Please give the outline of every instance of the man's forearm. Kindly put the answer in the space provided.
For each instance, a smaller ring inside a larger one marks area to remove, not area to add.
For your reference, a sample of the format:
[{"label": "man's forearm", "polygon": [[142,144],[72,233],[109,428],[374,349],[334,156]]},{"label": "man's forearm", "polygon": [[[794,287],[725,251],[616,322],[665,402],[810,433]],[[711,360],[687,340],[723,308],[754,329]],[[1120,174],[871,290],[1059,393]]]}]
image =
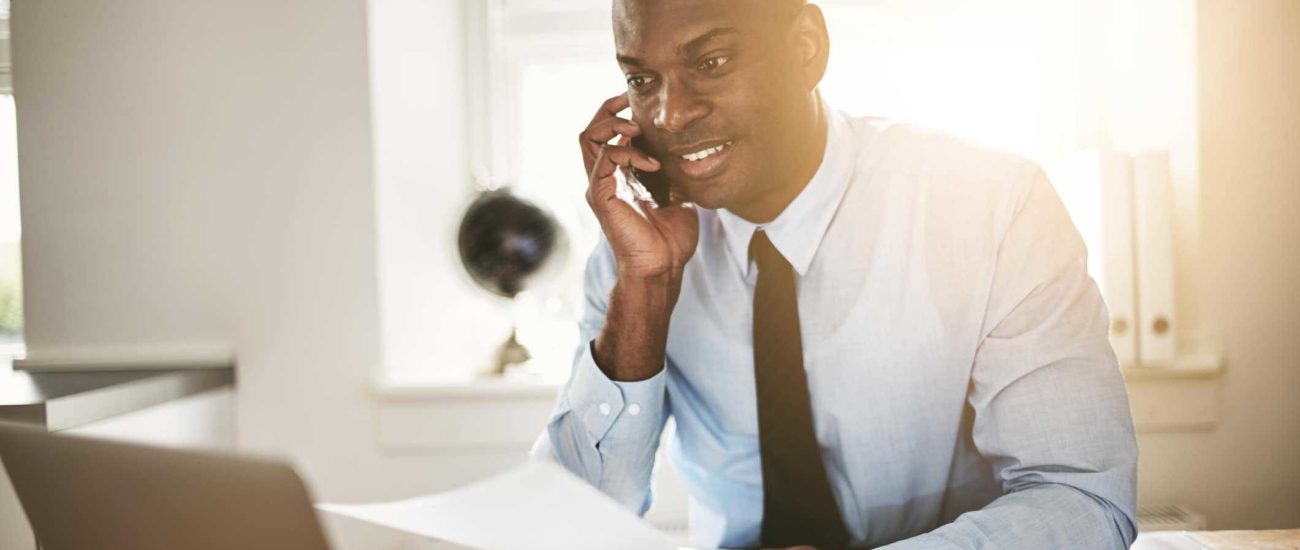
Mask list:
[{"label": "man's forearm", "polygon": [[680,289],[680,274],[653,280],[619,280],[611,293],[604,326],[594,345],[593,357],[600,368],[611,380],[629,382],[644,380],[653,377],[663,369],[670,318]]}]

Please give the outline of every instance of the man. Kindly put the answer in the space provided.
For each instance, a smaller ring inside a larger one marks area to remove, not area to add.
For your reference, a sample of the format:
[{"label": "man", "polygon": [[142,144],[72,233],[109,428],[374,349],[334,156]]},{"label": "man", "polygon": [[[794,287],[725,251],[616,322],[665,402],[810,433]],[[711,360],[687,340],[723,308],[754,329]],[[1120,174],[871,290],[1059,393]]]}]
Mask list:
[{"label": "man", "polygon": [[[1086,267],[1083,244],[1042,171],[1031,162],[883,120],[848,118],[824,106],[816,89],[828,63],[829,39],[820,9],[799,0],[615,0],[614,23],[618,60],[629,82],[627,92],[606,102],[579,139],[590,180],[586,195],[605,235],[587,264],[583,345],[537,453],[551,457],[636,512],[648,509],[651,469],[665,421],[671,414],[678,428],[669,453],[690,494],[693,542],[704,547],[872,547],[897,542],[893,548],[1127,548],[1134,539],[1136,446],[1125,388],[1107,337],[1108,313]],[[670,180],[673,201],[659,206],[643,198],[634,206],[616,196],[616,171],[634,169]]]}]

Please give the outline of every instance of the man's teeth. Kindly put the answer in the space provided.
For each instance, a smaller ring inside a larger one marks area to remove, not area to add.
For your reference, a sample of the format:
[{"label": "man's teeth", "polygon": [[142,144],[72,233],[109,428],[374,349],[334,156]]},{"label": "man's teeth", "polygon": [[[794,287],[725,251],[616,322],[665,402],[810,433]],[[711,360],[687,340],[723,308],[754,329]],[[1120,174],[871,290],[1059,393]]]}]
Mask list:
[{"label": "man's teeth", "polygon": [[732,144],[732,142],[726,142],[726,143],[707,149],[693,153],[682,155],[681,158],[691,162],[702,160],[722,151],[723,149]]}]

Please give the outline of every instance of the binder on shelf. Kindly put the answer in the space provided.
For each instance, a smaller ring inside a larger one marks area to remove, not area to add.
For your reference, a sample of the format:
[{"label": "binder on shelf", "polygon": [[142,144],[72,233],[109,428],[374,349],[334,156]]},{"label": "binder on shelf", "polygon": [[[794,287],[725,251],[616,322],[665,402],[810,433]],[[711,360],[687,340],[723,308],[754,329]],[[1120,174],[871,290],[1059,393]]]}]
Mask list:
[{"label": "binder on shelf", "polygon": [[1101,228],[1102,290],[1110,312],[1110,339],[1122,367],[1127,367],[1139,364],[1138,329],[1138,309],[1135,278],[1133,162],[1129,156],[1115,151],[1100,151],[1096,156],[1100,201]]},{"label": "binder on shelf", "polygon": [[1172,176],[1168,151],[1140,153],[1134,157],[1133,167],[1137,276],[1139,362],[1144,365],[1173,365],[1177,354],[1174,321],[1175,296],[1174,289]]}]

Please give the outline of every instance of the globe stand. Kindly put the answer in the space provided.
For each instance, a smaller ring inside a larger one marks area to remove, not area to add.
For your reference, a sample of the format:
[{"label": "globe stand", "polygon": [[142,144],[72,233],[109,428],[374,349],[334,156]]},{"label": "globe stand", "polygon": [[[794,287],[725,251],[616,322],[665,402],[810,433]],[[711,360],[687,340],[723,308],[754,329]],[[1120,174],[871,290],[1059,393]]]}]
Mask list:
[{"label": "globe stand", "polygon": [[526,347],[521,344],[517,338],[517,330],[512,327],[511,333],[507,340],[502,344],[497,353],[495,366],[483,375],[497,377],[504,376],[512,366],[523,364],[532,358],[531,354]]}]

